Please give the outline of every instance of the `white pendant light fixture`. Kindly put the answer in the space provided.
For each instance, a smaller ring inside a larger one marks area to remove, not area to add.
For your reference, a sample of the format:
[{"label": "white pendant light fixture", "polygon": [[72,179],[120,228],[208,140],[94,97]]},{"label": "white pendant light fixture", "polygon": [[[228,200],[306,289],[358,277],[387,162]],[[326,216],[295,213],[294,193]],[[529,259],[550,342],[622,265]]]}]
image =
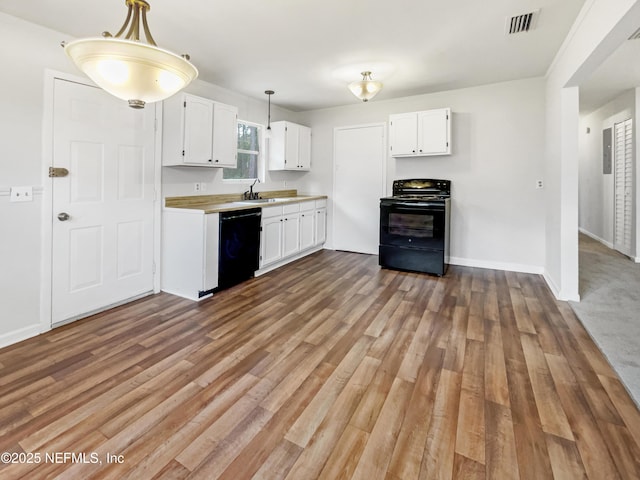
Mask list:
[{"label": "white pendant light fixture", "polygon": [[275,92],[272,90],[266,90],[264,93],[269,96],[268,97],[268,122],[266,130],[266,138],[270,138],[271,136],[271,128],[270,124],[271,112],[271,97]]},{"label": "white pendant light fixture", "polygon": [[382,89],[383,85],[381,82],[372,80],[370,71],[364,71],[360,74],[363,76],[362,80],[350,83],[348,87],[355,96],[365,102],[369,101],[371,99]]},{"label": "white pendant light fixture", "polygon": [[[124,0],[129,10],[126,19],[120,30],[114,37],[108,32],[103,32],[102,38],[98,37],[75,40],[69,43],[62,43],[66,53],[79,68],[100,87],[109,93],[128,102],[132,108],[144,108],[145,103],[161,101],[173,95],[185,87],[199,75],[196,67],[190,63],[188,54],[181,56],[158,47],[150,33],[145,13],[150,9],[149,3],[143,0]],[[140,41],[139,37],[141,20],[146,39],[146,43]],[[126,32],[126,37],[119,38]]]}]

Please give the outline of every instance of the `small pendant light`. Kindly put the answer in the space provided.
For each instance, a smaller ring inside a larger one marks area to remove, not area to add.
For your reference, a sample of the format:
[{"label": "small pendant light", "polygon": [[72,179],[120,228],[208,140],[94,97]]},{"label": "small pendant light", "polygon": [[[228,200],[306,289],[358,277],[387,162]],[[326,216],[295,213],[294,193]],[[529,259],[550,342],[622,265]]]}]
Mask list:
[{"label": "small pendant light", "polygon": [[270,139],[271,133],[270,119],[271,117],[271,97],[275,92],[272,90],[266,90],[265,93],[268,97],[268,124],[266,130],[266,137]]}]

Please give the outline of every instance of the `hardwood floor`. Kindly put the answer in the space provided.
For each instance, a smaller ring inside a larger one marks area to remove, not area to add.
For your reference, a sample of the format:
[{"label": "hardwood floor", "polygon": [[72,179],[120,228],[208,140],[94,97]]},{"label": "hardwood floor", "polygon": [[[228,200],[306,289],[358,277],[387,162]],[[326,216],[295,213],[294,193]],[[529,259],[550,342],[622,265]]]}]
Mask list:
[{"label": "hardwood floor", "polygon": [[640,479],[640,412],[567,304],[555,301],[539,276],[452,266],[444,278],[378,269],[377,257],[339,252],[323,251],[198,303],[163,294],[149,297],[0,350],[0,452],[12,452],[13,465],[0,464],[0,478],[87,478],[358,479]]}]

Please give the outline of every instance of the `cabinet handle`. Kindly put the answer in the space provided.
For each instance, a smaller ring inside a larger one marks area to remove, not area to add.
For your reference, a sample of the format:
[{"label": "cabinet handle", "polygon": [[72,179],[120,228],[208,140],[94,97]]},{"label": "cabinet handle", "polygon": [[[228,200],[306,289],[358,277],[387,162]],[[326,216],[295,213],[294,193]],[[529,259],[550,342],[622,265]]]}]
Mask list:
[{"label": "cabinet handle", "polygon": [[415,153],[415,150],[412,150],[412,153]]},{"label": "cabinet handle", "polygon": [[217,159],[216,158],[215,163],[218,163],[220,161]]},{"label": "cabinet handle", "polygon": [[420,149],[419,152],[422,153],[422,149]]},{"label": "cabinet handle", "polygon": [[212,162],[212,159],[208,159],[208,162]]}]

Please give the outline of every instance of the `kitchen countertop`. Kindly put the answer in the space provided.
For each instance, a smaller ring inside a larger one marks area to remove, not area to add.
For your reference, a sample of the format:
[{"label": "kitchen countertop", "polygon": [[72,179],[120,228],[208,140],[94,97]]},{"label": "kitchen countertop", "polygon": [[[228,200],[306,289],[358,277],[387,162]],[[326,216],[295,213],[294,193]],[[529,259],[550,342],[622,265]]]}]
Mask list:
[{"label": "kitchen countertop", "polygon": [[266,199],[273,199],[267,202],[246,203],[240,195],[219,195],[199,196],[177,197],[169,197],[165,198],[165,209],[173,209],[201,211],[206,214],[255,208],[269,207],[315,200],[327,199],[327,195],[298,195],[295,190],[284,190],[286,191],[257,192],[260,197]]}]

